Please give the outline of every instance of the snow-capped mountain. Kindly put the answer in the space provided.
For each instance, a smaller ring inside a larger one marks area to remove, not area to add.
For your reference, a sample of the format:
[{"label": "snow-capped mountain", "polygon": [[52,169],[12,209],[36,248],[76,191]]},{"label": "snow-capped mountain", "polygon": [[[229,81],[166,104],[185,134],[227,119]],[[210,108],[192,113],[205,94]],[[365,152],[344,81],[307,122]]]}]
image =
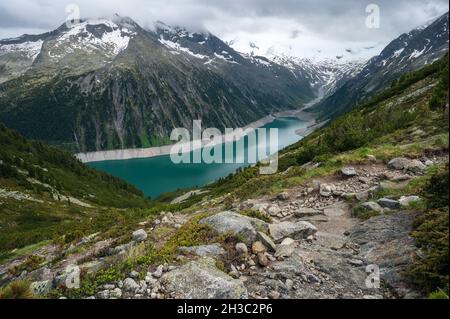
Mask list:
[{"label": "snow-capped mountain", "polygon": [[263,58],[250,57],[237,52],[217,37],[209,33],[193,33],[180,28],[169,27],[160,23],[156,29],[143,29],[131,19],[117,16],[111,19],[87,19],[71,27],[64,25],[49,33],[0,41],[0,111],[0,120],[28,137],[65,145],[78,152],[112,149],[148,147],[167,143],[170,133],[174,127],[191,128],[193,120],[201,119],[208,127],[242,127],[274,112],[302,107],[315,98],[315,93],[308,79],[295,75],[287,68]]},{"label": "snow-capped mountain", "polygon": [[129,42],[137,33],[139,26],[130,19],[115,16],[111,19],[87,19],[69,28],[65,23],[54,31],[40,35],[25,35],[12,39],[0,40],[0,83],[23,74],[31,68],[62,68],[69,65],[72,73],[82,72],[90,68],[102,66],[112,62],[114,58],[128,47]]},{"label": "snow-capped mountain", "polygon": [[316,93],[317,97],[315,101],[317,102],[333,93],[349,80],[358,74],[362,69],[366,62],[366,60],[342,61],[335,59],[328,59],[320,61],[304,58],[289,56],[282,54],[278,55],[270,55],[268,58],[275,63],[279,64],[291,70],[295,75],[308,79]]},{"label": "snow-capped mountain", "polygon": [[403,34],[393,41],[378,55],[369,60],[364,66],[360,72],[346,83],[333,94],[319,104],[317,110],[328,116],[335,116],[344,113],[355,104],[391,84],[401,74],[413,71],[425,65],[430,64],[444,56],[449,51],[449,19],[448,12],[433,22],[415,29],[408,33]]}]

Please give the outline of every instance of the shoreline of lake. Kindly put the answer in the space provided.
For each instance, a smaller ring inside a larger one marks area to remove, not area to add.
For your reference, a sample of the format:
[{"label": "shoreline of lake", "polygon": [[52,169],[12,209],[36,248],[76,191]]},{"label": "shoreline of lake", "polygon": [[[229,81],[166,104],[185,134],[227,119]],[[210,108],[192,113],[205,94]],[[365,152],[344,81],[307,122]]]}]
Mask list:
[{"label": "shoreline of lake", "polygon": [[[172,147],[176,144],[146,148],[124,149],[101,151],[82,153],[78,153],[73,155],[83,163],[88,163],[123,160],[149,158],[170,155]],[[310,128],[317,125],[314,115],[311,113],[304,112],[302,108],[299,110],[291,110],[278,112],[272,115],[272,114],[251,123],[243,128],[243,130],[254,129],[260,128],[272,122],[277,118],[290,117],[296,117],[308,123],[307,127]],[[296,134],[303,137],[306,136],[296,132]],[[222,136],[223,137],[226,141],[226,136]],[[306,130],[303,134],[307,132]],[[244,137],[245,135],[239,137]]]}]

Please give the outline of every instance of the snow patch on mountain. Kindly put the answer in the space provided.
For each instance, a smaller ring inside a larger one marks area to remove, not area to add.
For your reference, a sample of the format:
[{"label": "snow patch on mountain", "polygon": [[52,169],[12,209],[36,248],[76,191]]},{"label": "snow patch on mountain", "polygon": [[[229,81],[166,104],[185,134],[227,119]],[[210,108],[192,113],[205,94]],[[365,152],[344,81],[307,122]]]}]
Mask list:
[{"label": "snow patch on mountain", "polygon": [[80,22],[64,32],[54,41],[54,45],[48,52],[49,56],[54,59],[59,59],[78,50],[82,50],[88,53],[99,51],[110,57],[116,56],[127,48],[130,40],[136,35],[136,32],[132,31],[131,26],[127,27],[118,24],[108,19],[97,19]]},{"label": "snow patch on mountain", "polygon": [[23,54],[28,58],[34,61],[41,51],[44,41],[40,40],[36,40],[38,41],[29,41],[20,43],[12,44],[3,44],[5,45],[0,44],[0,55],[10,53],[19,53]]}]

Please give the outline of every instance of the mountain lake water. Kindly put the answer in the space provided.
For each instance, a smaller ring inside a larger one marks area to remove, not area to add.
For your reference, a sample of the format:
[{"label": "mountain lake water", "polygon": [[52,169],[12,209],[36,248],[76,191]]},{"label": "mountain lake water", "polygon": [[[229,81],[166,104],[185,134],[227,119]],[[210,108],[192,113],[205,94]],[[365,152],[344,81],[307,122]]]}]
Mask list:
[{"label": "mountain lake water", "polygon": [[[114,161],[92,162],[87,165],[125,180],[143,191],[145,195],[154,198],[164,193],[181,189],[204,186],[230,174],[235,172],[238,168],[250,166],[248,159],[248,153],[258,148],[262,149],[262,154],[266,154],[266,156],[258,157],[259,161],[269,156],[270,152],[268,143],[270,132],[267,130],[267,139],[266,143],[254,143],[252,139],[247,136],[243,137],[244,141],[244,148],[240,152],[236,150],[236,146],[237,142],[233,142],[234,156],[233,164],[229,164],[225,163],[226,154],[225,149],[225,144],[221,144],[223,163],[205,164],[207,163],[176,164],[172,162],[170,155],[159,156],[150,158],[121,160]],[[295,133],[299,129],[307,127],[308,122],[295,117],[278,118],[262,127],[268,129],[273,128],[278,128],[278,151],[299,141],[303,138]],[[236,157],[245,159],[237,164]],[[193,152],[199,152],[202,150],[196,150]],[[191,151],[191,160],[193,155]]]}]

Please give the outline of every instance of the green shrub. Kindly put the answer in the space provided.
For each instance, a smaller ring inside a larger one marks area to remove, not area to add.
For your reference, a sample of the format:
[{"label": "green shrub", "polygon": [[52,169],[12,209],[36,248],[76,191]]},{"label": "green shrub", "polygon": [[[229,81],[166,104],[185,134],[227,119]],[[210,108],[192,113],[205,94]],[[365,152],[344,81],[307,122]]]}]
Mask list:
[{"label": "green shrub", "polygon": [[9,284],[5,287],[0,290],[0,299],[34,299],[35,297],[31,291],[29,282],[21,280],[17,281],[15,281]]}]

